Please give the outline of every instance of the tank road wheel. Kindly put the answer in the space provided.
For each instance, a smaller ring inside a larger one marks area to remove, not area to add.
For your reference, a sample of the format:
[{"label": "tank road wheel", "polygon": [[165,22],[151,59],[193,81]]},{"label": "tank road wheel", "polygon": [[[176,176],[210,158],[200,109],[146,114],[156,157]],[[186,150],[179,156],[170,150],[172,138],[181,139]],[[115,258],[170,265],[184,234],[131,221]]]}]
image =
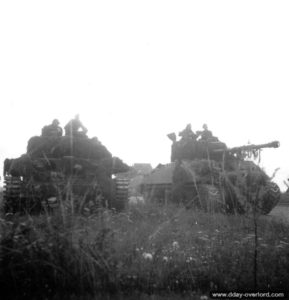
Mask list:
[{"label": "tank road wheel", "polygon": [[43,210],[42,204],[43,196],[41,192],[41,187],[39,184],[35,184],[35,182],[23,182],[20,177],[7,176],[6,178],[5,176],[4,193],[3,203],[4,205],[4,212],[9,213],[26,213],[30,214],[39,213]]},{"label": "tank road wheel", "polygon": [[21,196],[20,198],[21,193],[21,189],[22,183],[20,178],[18,177],[7,176],[5,177],[4,186],[3,200],[4,208],[4,212],[7,213],[15,213],[21,211]]},{"label": "tank road wheel", "polygon": [[273,208],[277,205],[281,197],[281,192],[279,187],[276,183],[269,181],[268,181],[265,186],[264,188],[262,197],[258,206],[263,214],[269,214]]},{"label": "tank road wheel", "polygon": [[4,212],[9,213],[39,213],[41,210],[40,196],[39,198],[35,190],[30,188],[29,184],[23,182],[20,177],[6,176],[5,179],[3,204],[4,202]]},{"label": "tank road wheel", "polygon": [[125,178],[116,178],[115,181],[115,199],[114,199],[112,207],[116,209],[117,211],[121,211],[125,209],[128,203],[128,195],[129,183],[129,179]]}]

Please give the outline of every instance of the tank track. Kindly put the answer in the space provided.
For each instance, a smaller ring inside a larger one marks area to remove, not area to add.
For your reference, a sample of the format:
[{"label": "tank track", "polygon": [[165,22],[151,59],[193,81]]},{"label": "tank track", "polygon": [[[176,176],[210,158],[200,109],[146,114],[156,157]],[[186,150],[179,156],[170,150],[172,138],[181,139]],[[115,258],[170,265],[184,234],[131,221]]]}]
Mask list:
[{"label": "tank track", "polygon": [[27,212],[29,213],[40,208],[41,204],[36,202],[34,198],[28,198],[25,192],[25,187],[24,189],[23,183],[20,177],[9,176],[5,176],[4,181],[3,204],[3,208],[5,213]]},{"label": "tank track", "polygon": [[127,178],[116,178],[115,181],[115,196],[114,205],[116,210],[124,210],[126,207],[128,203],[128,198],[129,184],[130,180]]},{"label": "tank track", "polygon": [[[31,184],[29,187],[22,182],[20,177],[6,176],[4,181],[3,202],[3,209],[5,213],[37,213],[44,211],[52,212],[60,209],[64,212],[69,213],[78,212],[76,213],[91,214],[95,212],[100,208],[104,206],[104,199],[100,188],[98,184],[86,185],[80,184],[76,182],[72,183],[73,187],[66,184],[58,184],[58,195],[44,198],[42,193],[37,193],[36,189],[39,183]],[[83,193],[78,191],[79,188],[84,189]],[[40,186],[45,186],[45,183]]]},{"label": "tank track", "polygon": [[264,214],[269,214],[273,208],[277,205],[281,198],[281,192],[279,186],[275,183],[271,181],[268,181],[266,185],[264,190],[264,194],[261,201],[260,206],[261,212]]}]

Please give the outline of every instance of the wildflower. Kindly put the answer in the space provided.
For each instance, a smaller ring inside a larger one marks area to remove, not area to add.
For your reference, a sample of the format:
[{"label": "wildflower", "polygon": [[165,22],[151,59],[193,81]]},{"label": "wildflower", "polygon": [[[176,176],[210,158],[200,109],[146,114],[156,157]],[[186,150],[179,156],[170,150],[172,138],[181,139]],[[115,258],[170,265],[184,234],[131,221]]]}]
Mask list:
[{"label": "wildflower", "polygon": [[180,247],[178,242],[176,241],[174,241],[172,245],[174,250],[178,250]]},{"label": "wildflower", "polygon": [[151,253],[147,253],[145,251],[142,255],[145,260],[150,260],[150,262],[153,258],[153,255]]},{"label": "wildflower", "polygon": [[215,286],[213,282],[211,280],[210,283],[210,289],[214,289],[214,285]]}]

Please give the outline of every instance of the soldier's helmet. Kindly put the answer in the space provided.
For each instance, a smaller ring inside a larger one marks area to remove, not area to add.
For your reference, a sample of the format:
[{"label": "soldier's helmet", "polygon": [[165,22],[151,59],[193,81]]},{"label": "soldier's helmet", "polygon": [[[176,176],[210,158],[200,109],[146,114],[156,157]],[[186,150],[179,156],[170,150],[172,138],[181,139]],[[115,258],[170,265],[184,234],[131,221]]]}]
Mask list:
[{"label": "soldier's helmet", "polygon": [[208,130],[208,128],[207,124],[203,124],[202,128],[205,130]]},{"label": "soldier's helmet", "polygon": [[58,126],[60,123],[58,119],[54,119],[52,122],[52,124]]}]

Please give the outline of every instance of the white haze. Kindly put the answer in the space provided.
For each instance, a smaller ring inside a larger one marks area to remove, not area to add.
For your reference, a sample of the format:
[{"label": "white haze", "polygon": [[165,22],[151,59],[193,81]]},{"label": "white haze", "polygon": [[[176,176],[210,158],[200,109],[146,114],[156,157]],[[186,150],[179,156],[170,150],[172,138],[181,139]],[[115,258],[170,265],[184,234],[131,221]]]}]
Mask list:
[{"label": "white haze", "polygon": [[91,137],[96,135],[112,153],[130,164],[137,162],[149,162],[153,165],[170,162],[170,142],[165,135],[171,132],[178,132],[191,122],[193,130],[200,130],[203,123],[207,123],[212,132],[230,147],[250,143],[256,144],[279,140],[282,146],[278,149],[264,149],[261,164],[270,176],[276,168],[280,167],[275,180],[280,184],[289,177],[288,155],[289,151],[289,140],[287,136],[289,64],[289,5],[287,1],[135,1],[1,1],[0,6],[0,99],[1,103],[0,134],[0,165],[6,157],[16,158],[25,152],[28,139],[34,135],[39,135],[43,126],[58,118],[63,126],[78,112]]}]

